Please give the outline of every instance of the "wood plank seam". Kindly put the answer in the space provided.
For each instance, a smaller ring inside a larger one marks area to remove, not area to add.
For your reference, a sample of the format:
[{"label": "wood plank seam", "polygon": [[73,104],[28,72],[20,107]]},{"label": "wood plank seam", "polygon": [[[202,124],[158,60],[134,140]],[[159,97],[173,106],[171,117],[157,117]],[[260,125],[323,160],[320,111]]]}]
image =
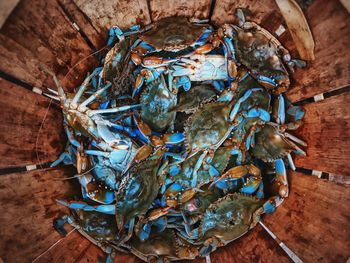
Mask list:
[{"label": "wood plank seam", "polygon": [[[96,52],[98,50],[86,34],[74,19],[73,17],[64,6],[60,1],[58,1],[58,5],[61,9],[64,14],[68,19],[72,25],[73,28],[79,33],[86,43],[92,50],[94,52]],[[95,54],[96,56],[98,55],[96,54]]]},{"label": "wood plank seam", "polygon": [[216,2],[216,0],[211,0],[211,2],[209,14],[208,19],[210,24],[212,16],[215,8]]},{"label": "wood plank seam", "polygon": [[259,221],[259,223],[263,228],[276,242],[286,253],[289,257],[294,263],[303,263],[303,262],[293,251],[278,238],[269,228],[262,223],[262,221]]},{"label": "wood plank seam", "polygon": [[148,0],[146,1],[149,14],[150,19],[150,23],[153,24],[153,19],[151,5],[150,0]]}]

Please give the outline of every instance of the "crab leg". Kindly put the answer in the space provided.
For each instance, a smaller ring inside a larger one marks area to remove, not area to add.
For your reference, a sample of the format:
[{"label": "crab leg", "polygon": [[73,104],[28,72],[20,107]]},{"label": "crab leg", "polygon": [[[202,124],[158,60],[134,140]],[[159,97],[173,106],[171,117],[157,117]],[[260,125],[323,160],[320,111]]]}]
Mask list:
[{"label": "crab leg", "polygon": [[208,152],[207,150],[203,152],[198,159],[196,164],[195,165],[193,169],[192,181],[191,182],[191,187],[196,187],[198,178],[198,171],[202,165],[203,163],[204,158],[207,156]]},{"label": "crab leg", "polygon": [[53,79],[58,89],[58,96],[60,100],[61,104],[62,107],[64,108],[68,108],[69,104],[68,106],[68,101],[66,95],[62,86],[61,83],[60,83],[55,75],[53,75]]},{"label": "crab leg", "polygon": [[289,165],[291,169],[295,171],[296,169],[295,164],[294,166],[294,162],[290,153],[287,155]]},{"label": "crab leg", "polygon": [[65,124],[64,127],[66,134],[70,143],[79,149],[81,148],[81,144],[76,140],[73,134],[73,133],[68,126],[68,125]]},{"label": "crab leg", "polygon": [[76,109],[78,105],[77,104],[82,95],[85,91],[88,85],[92,78],[100,73],[102,69],[101,67],[97,68],[84,80],[84,81],[80,87],[78,91],[72,100],[70,104],[72,109]]},{"label": "crab leg", "polygon": [[142,107],[141,106],[141,104],[137,104],[135,105],[124,106],[113,108],[107,109],[93,110],[89,110],[88,113],[89,116],[92,116],[96,114],[116,113],[124,111],[127,111],[133,109]]},{"label": "crab leg", "polygon": [[92,206],[82,202],[69,202],[62,200],[55,200],[60,204],[66,206],[72,209],[81,209],[85,211],[94,211],[103,213],[108,214],[115,215],[115,205],[102,205]]},{"label": "crab leg", "polygon": [[87,99],[79,105],[78,110],[83,112],[84,111],[86,110],[86,106],[97,98],[104,92],[109,88],[111,87],[111,83],[109,81],[104,87],[98,90],[92,95]]}]

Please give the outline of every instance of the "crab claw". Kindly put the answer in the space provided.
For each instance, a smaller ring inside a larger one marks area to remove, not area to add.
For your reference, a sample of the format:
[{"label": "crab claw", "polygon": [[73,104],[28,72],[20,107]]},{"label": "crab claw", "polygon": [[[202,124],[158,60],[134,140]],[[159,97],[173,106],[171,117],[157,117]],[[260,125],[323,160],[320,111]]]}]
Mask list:
[{"label": "crab claw", "polygon": [[103,213],[108,214],[114,215],[115,213],[115,205],[102,205],[92,206],[87,204],[83,202],[69,202],[62,200],[55,200],[60,204],[66,206],[72,209],[81,209],[85,211],[94,211]]}]

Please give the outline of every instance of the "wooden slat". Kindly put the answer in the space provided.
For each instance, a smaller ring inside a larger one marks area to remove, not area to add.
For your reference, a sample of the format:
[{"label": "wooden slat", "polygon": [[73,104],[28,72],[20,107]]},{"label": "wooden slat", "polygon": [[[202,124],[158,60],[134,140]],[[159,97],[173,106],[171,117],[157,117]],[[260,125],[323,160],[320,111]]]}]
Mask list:
[{"label": "wooden slat", "polygon": [[277,10],[279,10],[274,0],[262,0],[258,1],[250,0],[234,0],[236,1],[228,0],[217,0],[216,3],[211,20],[216,24],[220,25],[224,23],[234,23],[238,21],[235,15],[236,8],[247,8],[253,13],[250,19],[258,23],[259,23],[266,17]]},{"label": "wooden slat", "polygon": [[[51,103],[49,111],[47,110],[50,103],[49,99],[11,83],[3,79],[0,79],[0,100],[1,106],[0,117],[1,121],[0,126],[0,153],[1,157],[0,162],[0,168],[15,166],[20,166],[43,163],[57,159],[58,155],[64,150],[64,138],[62,123],[63,123],[61,110],[57,103]],[[38,134],[40,127],[46,113],[47,113],[45,121],[41,129],[40,134]]]},{"label": "wooden slat", "polygon": [[350,36],[350,15],[338,0],[315,0],[313,4],[309,7],[307,14],[307,18],[314,37],[316,47],[315,50],[315,60],[309,63],[307,69],[298,70],[294,76],[295,81],[288,93],[288,97],[293,101],[298,101],[322,93],[350,84],[350,54],[349,50]]},{"label": "wooden slat", "polygon": [[150,17],[147,2],[146,0],[134,0],[126,1],[120,0],[110,1],[88,0],[74,0],[77,5],[89,18],[92,22],[94,26],[102,32],[107,32],[109,28],[116,25],[122,28],[128,28],[133,25],[137,24],[144,25],[150,23]]},{"label": "wooden slat", "polygon": [[0,257],[6,262],[30,262],[61,238],[58,233],[53,229],[53,219],[68,212],[68,209],[56,203],[55,199],[67,199],[77,193],[72,180],[59,180],[72,175],[74,171],[69,168],[55,169],[38,170],[27,172],[11,174],[0,176],[0,196],[1,202],[0,227]]},{"label": "wooden slat", "polygon": [[345,93],[317,102],[308,104],[304,106],[305,112],[304,125],[294,133],[299,137],[303,139],[309,144],[306,148],[307,156],[305,157],[296,156],[295,161],[296,166],[311,169],[343,175],[350,175],[350,164],[349,160],[350,152],[350,112],[348,109],[350,102],[350,93]]},{"label": "wooden slat", "polygon": [[218,250],[211,254],[211,263],[242,262],[267,262],[272,263],[276,262],[280,263],[285,262],[291,262],[289,258],[285,252],[279,247],[276,241],[272,239],[268,233],[259,225],[258,225],[244,236],[231,243],[225,247],[219,248]]},{"label": "wooden slat", "polygon": [[350,221],[349,217],[350,213],[350,187],[319,179],[314,177],[292,172],[290,177],[290,195],[274,214],[266,216],[263,221],[277,236],[284,243],[305,262],[346,262],[350,255]]},{"label": "wooden slat", "polygon": [[[84,77],[86,71],[91,69],[96,66],[96,59],[92,56],[87,58],[92,52],[77,30],[72,25],[56,1],[47,1],[41,0],[37,1],[23,0],[17,6],[6,21],[1,31],[1,53],[3,56],[0,69],[9,74],[32,85],[39,86],[48,86],[53,85],[52,78],[41,70],[41,63],[58,75],[63,82],[64,86],[71,89],[79,85]],[[82,60],[70,73],[64,80],[64,77],[71,68]]]},{"label": "wooden slat", "polygon": [[94,27],[92,23],[88,18],[79,8],[73,0],[58,0],[61,4],[62,9],[69,13],[69,14],[82,31],[83,31],[92,43],[93,44],[95,48],[99,49],[106,45],[107,41],[108,35],[100,31],[99,28]]},{"label": "wooden slat", "polygon": [[152,20],[155,21],[165,17],[177,16],[181,16],[192,17],[200,19],[207,19],[209,15],[210,10],[211,0],[200,0],[196,1],[180,0],[172,1],[174,0],[150,0],[150,3]]}]

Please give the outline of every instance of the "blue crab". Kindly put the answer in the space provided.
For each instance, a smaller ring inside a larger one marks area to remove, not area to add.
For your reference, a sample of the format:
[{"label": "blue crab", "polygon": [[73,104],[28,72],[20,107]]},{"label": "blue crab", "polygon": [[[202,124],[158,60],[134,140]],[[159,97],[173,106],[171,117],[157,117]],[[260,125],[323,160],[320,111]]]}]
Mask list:
[{"label": "blue crab", "polygon": [[177,104],[172,108],[170,110],[175,112],[179,112],[192,113],[196,111],[200,105],[213,101],[216,97],[217,93],[213,85],[209,84],[197,84],[192,87],[189,91],[181,93],[179,96]]},{"label": "blue crab", "polygon": [[223,143],[231,134],[235,127],[246,118],[258,118],[265,122],[270,121],[270,116],[268,112],[261,108],[254,107],[247,110],[241,110],[242,103],[250,97],[254,93],[260,91],[260,88],[247,90],[244,95],[238,99],[227,103],[217,102],[206,104],[200,108],[189,118],[187,123],[185,126],[185,139],[186,149],[190,156],[202,151],[201,157],[200,156],[193,172],[195,179],[199,167],[208,153],[214,151],[223,144]]},{"label": "blue crab", "polygon": [[115,246],[112,244],[119,243],[120,237],[117,230],[116,223],[113,216],[111,215],[102,214],[95,212],[79,210],[74,210],[71,215],[64,215],[63,217],[55,219],[54,224],[55,229],[62,235],[65,236],[67,233],[64,228],[64,224],[68,223],[78,230],[79,233],[86,238],[91,242],[102,249],[106,253],[108,254],[107,261],[105,262],[112,262],[114,257],[114,251],[118,250],[125,253],[128,250],[123,249],[119,246]]},{"label": "blue crab", "polygon": [[163,262],[163,261],[185,259],[193,259],[199,254],[197,248],[176,235],[175,231],[168,229],[163,232],[159,233],[155,233],[150,236],[150,238],[145,241],[140,241],[136,236],[129,240],[128,244],[132,253],[141,259],[145,261],[151,262],[155,260]]},{"label": "blue crab", "polygon": [[203,191],[198,188],[218,178],[218,177],[225,169],[230,159],[232,149],[229,147],[220,147],[212,156],[208,156],[200,163],[202,167],[198,168],[196,175],[193,172],[198,162],[199,154],[198,154],[186,159],[182,163],[172,165],[168,165],[167,171],[160,176],[160,180],[163,185],[162,187],[166,201],[168,206],[175,206],[186,202],[192,198],[198,191]]},{"label": "blue crab", "polygon": [[233,50],[233,57],[237,64],[243,64],[261,84],[267,88],[273,89],[276,88],[276,92],[279,93],[285,91],[290,85],[289,73],[285,67],[285,63],[292,69],[294,65],[302,67],[304,63],[298,60],[292,60],[288,50],[284,48],[278,40],[265,29],[253,22],[248,22],[246,21],[242,11],[238,8],[238,16],[240,20],[240,26],[226,24],[221,28],[222,34],[232,42],[231,52]]},{"label": "blue crab", "polygon": [[117,225],[119,230],[123,230],[125,224],[129,222],[134,223],[135,217],[145,214],[157,196],[160,186],[157,179],[157,173],[164,151],[163,149],[159,149],[155,154],[144,161],[132,167],[122,181],[116,196],[116,206],[115,208]]},{"label": "blue crab", "polygon": [[222,246],[242,236],[257,224],[260,219],[260,215],[264,213],[264,201],[251,196],[237,193],[228,194],[211,204],[202,215],[199,221],[199,227],[193,229],[188,233],[184,231],[179,232],[181,236],[191,243],[200,247],[200,255],[205,256],[215,250],[217,247]]},{"label": "blue crab", "polygon": [[177,95],[172,92],[167,85],[163,76],[160,76],[159,78],[152,82],[148,84],[145,90],[142,94],[140,99],[141,107],[141,112],[140,116],[143,121],[147,123],[152,130],[160,132],[168,130],[175,118],[175,114],[168,111],[177,104]]},{"label": "blue crab", "polygon": [[[131,60],[137,65],[143,64],[142,65],[147,68],[157,67],[167,65],[177,60],[177,57],[197,53],[203,54],[212,50],[213,46],[209,43],[207,43],[210,35],[213,31],[212,27],[208,25],[190,23],[186,17],[169,17],[158,21],[150,31],[139,35],[140,41],[132,49]],[[160,51],[162,51],[162,56],[160,56]]]},{"label": "blue crab", "polygon": [[123,91],[131,90],[134,84],[135,80],[132,74],[131,74],[135,67],[134,64],[129,62],[130,56],[130,49],[136,38],[124,38],[113,46],[113,47],[106,55],[103,67],[102,74],[102,78],[105,83],[109,82],[112,83],[112,88],[114,95],[119,95]]}]

